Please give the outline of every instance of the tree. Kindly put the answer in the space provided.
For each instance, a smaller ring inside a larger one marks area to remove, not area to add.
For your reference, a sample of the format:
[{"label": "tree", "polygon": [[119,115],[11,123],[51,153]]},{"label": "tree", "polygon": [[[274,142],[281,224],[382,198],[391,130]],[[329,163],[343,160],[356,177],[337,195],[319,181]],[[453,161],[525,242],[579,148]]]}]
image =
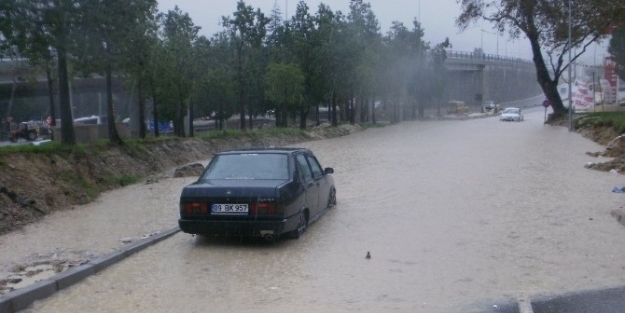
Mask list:
[{"label": "tree", "polygon": [[[462,12],[457,18],[456,23],[461,29],[465,29],[473,22],[479,19],[492,23],[497,32],[507,31],[511,38],[518,38],[524,35],[528,40],[532,49],[533,59],[537,73],[537,80],[547,99],[551,101],[555,117],[564,115],[567,111],[563,104],[559,94],[557,86],[561,77],[570,65],[565,59],[569,52],[575,51],[572,61],[576,60],[586,49],[590,44],[606,37],[606,27],[616,23],[625,16],[625,5],[624,1],[594,0],[589,1],[571,0],[566,2],[551,0],[456,0],[461,4]],[[572,30],[570,45],[568,39],[569,22]],[[567,3],[572,7],[572,17],[569,21],[569,9]]]},{"label": "tree", "polygon": [[158,28],[157,21],[157,4],[155,0],[144,0],[137,3],[136,11],[134,15],[135,19],[130,25],[123,47],[122,53],[121,68],[128,76],[131,86],[136,86],[137,102],[137,116],[138,134],[139,138],[146,138],[145,109],[145,103],[149,93],[149,87],[150,75],[153,74],[153,64],[151,61],[155,59],[155,48],[158,41],[157,32]]},{"label": "tree", "polygon": [[258,64],[254,64],[260,54],[263,42],[267,33],[266,26],[270,22],[258,8],[255,12],[251,6],[247,6],[243,0],[237,1],[237,10],[234,14],[234,18],[222,17],[223,25],[227,30],[232,44],[234,44],[236,56],[235,66],[237,75],[236,77],[238,86],[238,108],[240,116],[240,127],[242,131],[246,129],[245,119],[246,109],[249,105],[248,90],[254,89],[257,82],[252,81],[254,77],[246,75]]},{"label": "tree", "polygon": [[[80,18],[84,12],[83,3],[77,0],[16,0],[14,1],[3,1],[0,5],[0,34],[4,39],[2,43],[4,51],[8,51],[15,56],[19,55],[35,60],[43,60],[47,63],[46,67],[49,71],[53,56],[57,61],[57,74],[59,82],[59,97],[60,103],[62,144],[75,145],[76,141],[73,124],[73,119],[70,104],[69,89],[68,58],[72,55],[73,39],[77,29],[81,29]],[[53,102],[51,102],[51,115],[54,116]]]},{"label": "tree", "polygon": [[143,23],[146,12],[151,13],[150,8],[155,6],[155,1],[149,0],[111,0],[107,1],[91,0],[85,0],[85,12],[81,17],[83,27],[81,31],[83,47],[77,53],[82,64],[83,75],[88,76],[94,71],[104,74],[106,83],[107,115],[108,119],[107,123],[110,143],[122,145],[123,141],[119,135],[116,125],[115,105],[113,101],[112,84],[113,71],[119,73],[124,63],[124,53],[128,51],[133,42],[128,39],[132,38],[134,27]]},{"label": "tree", "polygon": [[371,9],[371,5],[360,0],[350,0],[350,12],[347,17],[350,41],[347,43],[352,57],[351,66],[349,70],[352,74],[347,77],[351,77],[351,106],[349,119],[351,124],[355,124],[357,116],[362,123],[368,116],[369,108],[364,106],[370,102],[366,99],[374,97],[374,93],[370,92],[374,89],[375,68],[379,58],[377,49],[381,40],[381,35],[379,32],[379,23],[375,15]]},{"label": "tree", "polygon": [[299,115],[300,121],[299,129],[305,129],[307,117],[310,110],[313,106],[317,106],[317,112],[319,103],[323,98],[323,94],[319,92],[318,84],[319,78],[319,70],[318,61],[315,57],[315,44],[312,37],[315,30],[315,24],[314,19],[309,12],[309,9],[305,2],[301,1],[298,5],[295,14],[292,18],[291,25],[291,36],[292,42],[291,49],[293,58],[298,65],[304,78],[304,89],[301,101],[295,109]]},{"label": "tree", "polygon": [[298,66],[291,64],[281,64],[271,63],[268,67],[265,80],[267,85],[266,94],[267,99],[277,104],[279,109],[276,112],[277,127],[287,127],[287,123],[286,114],[278,114],[278,112],[288,112],[290,107],[301,105],[303,96],[305,79],[304,74]]},{"label": "tree", "polygon": [[217,130],[225,130],[225,121],[229,118],[236,112],[237,90],[236,71],[231,65],[235,56],[231,49],[231,44],[229,35],[225,31],[215,35],[211,40],[211,52],[212,58],[209,67],[208,79],[209,83],[206,90],[207,94],[208,107],[214,112],[215,121]]},{"label": "tree", "polygon": [[437,100],[437,115],[440,115],[440,99],[443,95],[447,81],[445,64],[446,56],[446,50],[452,46],[447,38],[446,40],[432,48],[427,50],[424,59],[424,61],[417,74],[416,94],[419,104],[419,117],[424,118],[424,109],[427,103]]},{"label": "tree", "polygon": [[341,53],[341,44],[345,34],[344,21],[344,16],[338,12],[334,12],[326,5],[322,3],[319,7],[314,19],[316,27],[315,31],[312,35],[312,41],[316,43],[316,54],[318,70],[322,78],[315,83],[323,94],[323,98],[329,100],[329,112],[331,119],[331,125],[335,127],[338,126],[338,104],[340,95],[341,77],[342,70],[345,66],[344,62],[349,56],[345,53]]},{"label": "tree", "polygon": [[165,100],[174,105],[167,107],[165,114],[173,118],[174,130],[174,134],[180,137],[185,137],[184,124],[184,117],[186,113],[187,104],[192,90],[194,81],[193,76],[193,45],[196,40],[200,27],[194,25],[192,20],[187,13],[183,13],[177,6],[172,10],[168,11],[164,16],[163,25],[163,29],[165,56],[167,61],[164,66],[168,71],[170,82],[164,82]]},{"label": "tree", "polygon": [[618,74],[621,79],[625,79],[625,25],[622,27],[616,27],[612,33],[612,37],[610,40],[608,51],[613,56],[614,60],[617,65]]},{"label": "tree", "polygon": [[385,67],[383,75],[386,77],[385,88],[385,97],[390,100],[390,104],[392,107],[393,115],[392,122],[398,122],[403,119],[405,107],[409,104],[416,110],[415,88],[419,82],[416,78],[418,63],[426,48],[421,38],[423,37],[423,31],[417,21],[413,21],[413,29],[409,30],[402,22],[395,21],[384,39],[384,43],[387,49],[386,58],[384,62]]},{"label": "tree", "polygon": [[51,120],[51,126],[55,126],[56,118],[56,114],[54,98],[54,76],[52,72],[55,67],[54,63],[55,59],[51,46],[51,42],[52,38],[46,32],[45,27],[33,27],[29,23],[34,14],[27,11],[28,7],[24,2],[6,2],[0,5],[0,48],[0,57],[6,57],[15,58],[21,56],[26,57],[35,70],[42,69],[45,71],[48,84],[49,108]]}]

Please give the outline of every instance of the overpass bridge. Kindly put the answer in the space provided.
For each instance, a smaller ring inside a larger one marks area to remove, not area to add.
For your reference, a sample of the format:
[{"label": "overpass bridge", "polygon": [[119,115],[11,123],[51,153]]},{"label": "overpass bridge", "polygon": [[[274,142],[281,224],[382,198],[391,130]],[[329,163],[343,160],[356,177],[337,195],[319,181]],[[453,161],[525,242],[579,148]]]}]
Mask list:
[{"label": "overpass bridge", "polygon": [[[541,92],[536,80],[535,68],[532,61],[516,58],[480,53],[448,50],[445,65],[447,72],[447,86],[442,98],[438,100],[440,104],[445,104],[450,100],[460,100],[476,108],[481,106],[484,101],[492,100],[496,103],[507,102],[532,97]],[[35,103],[35,107],[42,112],[30,114],[34,117],[43,118],[49,115],[48,110],[49,105],[47,81],[46,76],[39,71],[33,73],[34,69],[29,65],[27,60],[1,60],[0,65],[0,119],[5,114],[8,102],[13,94],[14,100],[13,111],[20,110],[20,103]],[[71,83],[71,96],[74,117],[101,115],[106,112],[105,99],[105,87],[104,78],[98,76],[86,79],[74,79]],[[133,95],[126,90],[121,81],[114,79],[113,84],[114,100],[117,112],[124,117],[131,116],[130,111]],[[58,104],[58,94],[55,103]]]},{"label": "overpass bridge", "polygon": [[532,60],[489,54],[448,50],[445,65],[447,72],[447,86],[443,99],[454,99],[463,101],[471,106],[481,106],[484,101],[492,100],[496,103],[508,102],[528,98],[542,92],[537,82],[535,66]]}]

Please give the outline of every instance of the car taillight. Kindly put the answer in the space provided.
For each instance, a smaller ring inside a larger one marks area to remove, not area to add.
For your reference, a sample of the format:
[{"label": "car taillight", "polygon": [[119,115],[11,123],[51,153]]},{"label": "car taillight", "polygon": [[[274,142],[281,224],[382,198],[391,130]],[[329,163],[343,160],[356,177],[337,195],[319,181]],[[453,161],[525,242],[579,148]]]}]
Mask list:
[{"label": "car taillight", "polygon": [[277,203],[274,202],[258,202],[254,203],[250,203],[250,211],[251,215],[270,214],[284,213],[283,212],[282,207],[275,204]]},{"label": "car taillight", "polygon": [[208,212],[208,207],[207,203],[203,202],[187,202],[183,204],[182,208],[181,208],[183,213],[192,214],[207,214]]}]

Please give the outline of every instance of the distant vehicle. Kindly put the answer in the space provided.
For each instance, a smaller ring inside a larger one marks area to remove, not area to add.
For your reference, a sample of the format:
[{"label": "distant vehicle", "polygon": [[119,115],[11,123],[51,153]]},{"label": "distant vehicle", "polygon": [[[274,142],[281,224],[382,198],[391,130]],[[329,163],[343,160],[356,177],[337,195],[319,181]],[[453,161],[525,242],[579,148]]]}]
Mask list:
[{"label": "distant vehicle", "polygon": [[521,108],[510,107],[509,108],[505,108],[500,116],[500,121],[514,121],[519,122],[524,120],[524,118]]},{"label": "distant vehicle", "polygon": [[447,114],[465,114],[469,112],[469,107],[462,101],[452,100],[448,102]]},{"label": "distant vehicle", "polygon": [[324,212],[336,204],[336,192],[332,168],[322,168],[314,154],[310,150],[301,148],[270,148],[258,149],[235,150],[216,154],[196,182],[183,188],[180,198],[180,213],[179,226],[184,233],[213,236],[261,237],[268,241],[273,241],[285,235],[295,238],[302,236],[310,223],[320,218]]},{"label": "distant vehicle", "polygon": [[494,103],[494,101],[486,101],[484,104],[484,110],[487,111],[491,111],[495,110],[498,111],[500,110],[500,106],[499,105]]},{"label": "distant vehicle", "polygon": [[32,125],[28,123],[22,122],[22,123],[10,125],[10,129],[9,140],[12,142],[17,142],[20,137],[29,141],[34,141],[38,136],[36,126]]},{"label": "distant vehicle", "polygon": [[103,124],[107,124],[108,120],[107,116],[97,116],[93,115],[93,116],[86,117],[82,117],[74,119],[74,124],[88,124],[92,125]]}]

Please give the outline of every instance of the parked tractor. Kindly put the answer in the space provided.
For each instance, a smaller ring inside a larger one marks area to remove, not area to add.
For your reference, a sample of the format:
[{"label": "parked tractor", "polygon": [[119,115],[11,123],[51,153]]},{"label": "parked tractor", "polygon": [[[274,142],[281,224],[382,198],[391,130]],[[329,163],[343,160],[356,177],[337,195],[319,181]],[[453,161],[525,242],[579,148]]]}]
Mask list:
[{"label": "parked tractor", "polygon": [[11,124],[10,129],[9,140],[12,142],[17,142],[20,137],[29,141],[34,141],[38,136],[36,127],[33,124],[32,126],[27,123],[23,122],[18,124]]}]

